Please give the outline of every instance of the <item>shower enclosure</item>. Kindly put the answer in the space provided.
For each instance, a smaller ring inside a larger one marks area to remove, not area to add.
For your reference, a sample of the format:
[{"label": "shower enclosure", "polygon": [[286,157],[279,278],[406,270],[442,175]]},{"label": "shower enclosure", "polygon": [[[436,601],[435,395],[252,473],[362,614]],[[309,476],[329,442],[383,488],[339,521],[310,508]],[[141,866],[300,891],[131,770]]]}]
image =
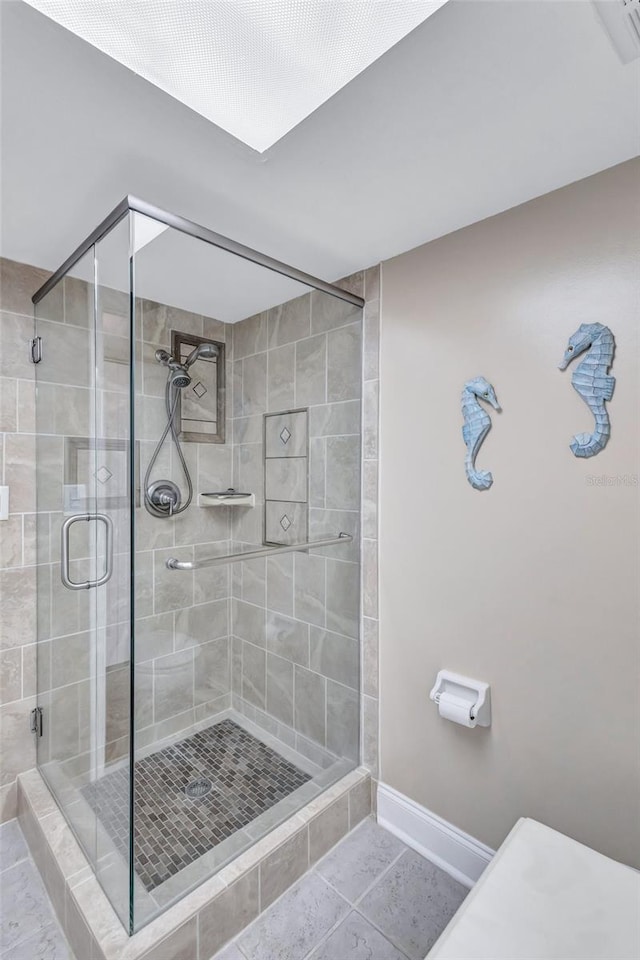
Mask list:
[{"label": "shower enclosure", "polygon": [[130,196],[124,200],[33,297],[35,308],[33,351],[36,372],[38,705],[32,716],[39,768],[127,931],[134,932],[357,765],[359,757],[360,488],[361,298]]}]

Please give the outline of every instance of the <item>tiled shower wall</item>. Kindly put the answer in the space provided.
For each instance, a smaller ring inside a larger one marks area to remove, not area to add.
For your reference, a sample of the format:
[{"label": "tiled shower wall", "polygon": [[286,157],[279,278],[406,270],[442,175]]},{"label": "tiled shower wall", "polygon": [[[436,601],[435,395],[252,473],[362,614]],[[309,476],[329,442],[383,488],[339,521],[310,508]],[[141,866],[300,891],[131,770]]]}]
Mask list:
[{"label": "tiled shower wall", "polygon": [[[228,574],[167,571],[164,560],[171,554],[183,559],[228,549],[229,512],[199,509],[198,491],[219,484],[230,485],[231,455],[225,445],[192,443],[183,446],[194,484],[194,503],[185,513],[174,518],[152,518],[141,504],[136,507],[135,605],[136,623],[136,747],[145,747],[229,706],[230,679]],[[72,631],[86,629],[90,621],[86,593],[69,594],[61,584],[57,564],[57,536],[51,536],[51,628],[42,630],[44,616],[39,616],[40,663],[51,646],[50,696],[45,699],[45,709],[50,708],[44,731],[51,759],[67,759],[88,749],[90,654],[89,635]],[[136,440],[139,445],[138,487],[142,484],[145,469],[166,423],[164,392],[167,370],[154,360],[157,348],[169,349],[172,329],[225,341],[226,329],[217,321],[144,299],[136,299]],[[107,586],[105,613],[97,621],[106,624],[106,761],[126,755],[129,749],[129,604],[128,507],[125,489],[125,506],[110,511],[115,525],[114,576]],[[129,341],[128,296],[102,287],[99,291],[99,409],[102,413],[100,436],[127,442],[129,413]],[[77,325],[70,348],[58,361],[66,385],[55,384],[51,398],[63,410],[90,411],[89,396],[66,396],[79,366],[78,355],[84,346],[80,338],[93,321],[89,287],[79,280],[64,279],[64,326]],[[184,492],[186,483],[173,448],[166,440],[151,479],[172,478]],[[53,434],[88,434],[88,424],[67,421],[64,416],[53,424]],[[40,323],[46,345],[61,333],[53,327],[57,303],[45,305],[46,324]],[[60,463],[63,438],[47,437],[42,443],[57,444]],[[107,497],[113,479],[109,478],[99,491]],[[62,518],[51,513],[49,523],[57,528]]]},{"label": "tiled shower wall", "polygon": [[35,745],[29,730],[29,712],[35,705],[36,683],[36,562],[34,370],[28,356],[28,344],[33,332],[33,309],[30,296],[48,277],[48,272],[0,258],[0,427],[2,442],[3,484],[10,486],[10,519],[0,523],[0,710],[1,736],[0,773],[0,820],[16,817],[16,775],[35,766]]},{"label": "tiled shower wall", "polygon": [[[233,675],[233,705],[314,758],[315,744],[335,755],[356,758],[358,749],[358,693],[361,668],[367,696],[362,702],[363,755],[375,768],[377,749],[377,606],[371,593],[376,576],[376,518],[371,496],[377,485],[377,375],[379,272],[378,267],[337,282],[367,300],[363,319],[361,309],[316,291],[233,325],[233,401],[234,485],[256,493],[257,508],[234,515],[233,540],[244,545],[262,543],[264,502],[262,430],[263,414],[308,408],[309,454],[309,538],[313,540],[347,531],[354,537],[354,544],[236,564],[232,584]],[[360,550],[361,444],[364,408],[365,490],[368,496],[364,550],[365,651],[360,663]],[[364,397],[363,392],[363,335],[364,339]]]},{"label": "tiled shower wall", "polygon": [[[137,747],[145,747],[230,706],[230,573],[228,565],[191,572],[166,570],[165,561],[170,555],[186,561],[230,551],[230,507],[199,507],[199,493],[226,489],[232,485],[232,454],[228,423],[226,444],[182,442],[182,448],[193,479],[194,495],[190,508],[176,518],[155,518],[143,506],[136,509],[138,599],[136,605],[136,639]],[[155,361],[155,351],[160,348],[170,351],[172,330],[225,342],[227,354],[227,383],[231,374],[231,327],[211,318],[144,300],[137,302],[136,330],[142,336],[141,395],[137,431],[140,441],[141,479],[166,422],[164,392],[167,370]],[[186,482],[172,442],[166,440],[151,479],[173,479],[186,496]]]},{"label": "tiled shower wall", "polygon": [[[44,300],[39,328],[51,357],[55,350],[55,383],[42,385],[36,426],[33,364],[29,362],[28,345],[33,332],[32,293],[48,278],[46,271],[5,260],[1,261],[0,396],[3,483],[10,486],[10,520],[0,523],[0,686],[2,734],[1,778],[2,819],[15,816],[15,776],[35,764],[34,738],[29,734],[29,713],[36,701],[36,635],[40,642],[40,686],[47,713],[43,756],[66,761],[88,749],[91,662],[88,629],[90,615],[87,593],[70,593],[60,584],[58,547],[61,512],[65,437],[89,436],[88,329],[92,321],[90,289],[84,282],[69,277]],[[136,569],[138,743],[144,746],[230,705],[229,573],[227,568],[190,573],[166,571],[164,561],[170,553],[185,558],[229,550],[229,509],[198,509],[197,492],[231,485],[232,463],[230,444],[184,444],[194,483],[194,505],[185,515],[172,520],[151,518],[141,506],[136,509],[137,544]],[[228,329],[217,321],[138,299],[135,307],[138,326],[137,419],[142,474],[166,420],[162,393],[167,372],[152,359],[157,347],[169,348],[171,328],[226,341]],[[127,549],[127,509],[112,511],[116,538],[115,576],[106,589],[106,759],[112,759],[128,751],[128,642],[128,557],[116,551]],[[128,401],[126,367],[129,355],[127,296],[101,289],[103,352],[100,408],[105,412],[101,434],[112,439],[127,437]],[[172,476],[184,487],[184,480],[166,442],[153,476]],[[36,567],[36,446],[41,465],[39,499],[40,567]],[[41,599],[40,614],[36,623],[37,593]]]}]

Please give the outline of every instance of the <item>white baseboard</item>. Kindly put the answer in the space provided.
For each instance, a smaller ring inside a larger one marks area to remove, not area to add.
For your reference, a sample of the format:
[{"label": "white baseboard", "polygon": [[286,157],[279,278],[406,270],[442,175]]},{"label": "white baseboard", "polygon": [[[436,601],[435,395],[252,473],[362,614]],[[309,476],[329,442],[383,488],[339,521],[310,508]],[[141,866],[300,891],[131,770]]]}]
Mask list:
[{"label": "white baseboard", "polygon": [[377,793],[377,819],[380,824],[412,848],[466,886],[472,887],[494,855],[495,851],[384,783],[379,783]]}]

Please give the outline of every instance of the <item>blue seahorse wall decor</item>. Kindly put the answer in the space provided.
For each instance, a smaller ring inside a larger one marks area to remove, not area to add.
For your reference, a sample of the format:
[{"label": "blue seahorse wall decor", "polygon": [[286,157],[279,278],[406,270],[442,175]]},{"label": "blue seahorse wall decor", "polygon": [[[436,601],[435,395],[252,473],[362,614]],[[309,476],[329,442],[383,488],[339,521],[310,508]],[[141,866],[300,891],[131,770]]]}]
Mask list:
[{"label": "blue seahorse wall decor", "polygon": [[572,385],[591,410],[595,419],[595,431],[591,434],[583,433],[575,435],[569,447],[576,457],[587,458],[598,454],[607,444],[610,434],[610,423],[609,416],[604,403],[612,399],[616,379],[606,373],[612,363],[615,345],[613,334],[609,328],[599,323],[581,325],[570,338],[562,361],[558,368],[564,371],[574,358],[588,350],[587,355],[574,370],[572,377]]},{"label": "blue seahorse wall decor", "polygon": [[495,393],[491,384],[484,377],[477,377],[465,383],[462,394],[462,410],[464,422],[462,433],[467,449],[465,464],[466,472],[469,483],[477,490],[487,490],[493,484],[493,478],[491,473],[487,471],[476,471],[475,466],[475,459],[484,440],[492,425],[491,417],[480,404],[479,399],[488,403],[497,411],[501,411]]}]

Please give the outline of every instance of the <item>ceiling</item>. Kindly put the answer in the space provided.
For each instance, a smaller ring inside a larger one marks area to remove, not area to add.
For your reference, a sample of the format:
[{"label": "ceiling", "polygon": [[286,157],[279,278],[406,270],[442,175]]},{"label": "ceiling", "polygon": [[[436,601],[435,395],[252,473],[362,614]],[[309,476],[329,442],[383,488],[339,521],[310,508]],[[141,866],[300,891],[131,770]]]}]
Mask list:
[{"label": "ceiling", "polygon": [[25,0],[32,6],[252,147],[262,153],[443,4],[446,0],[283,0],[148,0],[138,4],[129,0]]},{"label": "ceiling", "polygon": [[[262,155],[258,153],[19,0],[0,2],[2,37],[2,255],[54,270],[126,193],[131,193],[325,279],[337,278],[640,154],[640,60],[622,66],[591,4],[585,0],[451,0]],[[204,269],[195,277],[186,243],[183,255],[158,257],[158,271],[148,271],[155,298],[233,321],[287,297],[289,288],[255,270],[249,283]],[[224,308],[219,310],[218,292],[225,283]],[[148,257],[162,237],[145,247]]]}]

